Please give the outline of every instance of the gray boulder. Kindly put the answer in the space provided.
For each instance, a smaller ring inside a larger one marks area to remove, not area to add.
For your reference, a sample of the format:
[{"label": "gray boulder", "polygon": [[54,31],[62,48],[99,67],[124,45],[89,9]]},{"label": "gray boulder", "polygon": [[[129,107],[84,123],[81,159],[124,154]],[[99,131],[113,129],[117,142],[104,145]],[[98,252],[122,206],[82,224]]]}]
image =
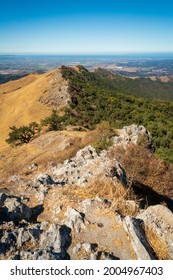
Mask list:
[{"label": "gray boulder", "polygon": [[41,174],[37,175],[34,181],[34,185],[36,186],[45,185],[52,185],[56,183],[53,181],[53,180],[48,174],[44,173],[39,173]]},{"label": "gray boulder", "polygon": [[67,209],[66,213],[65,213],[67,217],[66,221],[65,222],[66,225],[72,229],[75,229],[78,233],[82,230],[80,229],[85,229],[84,219],[84,215],[83,215],[72,207],[70,206],[68,206]]},{"label": "gray boulder", "polygon": [[161,241],[166,245],[168,254],[170,258],[173,259],[173,213],[166,207],[162,205],[154,205],[156,206],[151,206],[147,208],[144,212],[138,215],[138,217],[144,221],[144,225],[148,228],[152,230]]},{"label": "gray boulder", "polygon": [[150,148],[152,145],[152,138],[150,133],[149,132],[144,126],[140,125],[141,126],[135,125],[134,124],[130,126],[125,126],[121,131],[119,136],[114,137],[114,143],[117,144],[126,145],[130,143],[137,144],[141,144],[146,146]]},{"label": "gray boulder", "polygon": [[10,195],[4,194],[5,193],[1,194],[0,195],[0,202],[1,212],[4,220],[7,221],[19,221],[24,220],[29,221],[31,218],[32,214],[32,210],[26,205],[21,201],[21,198]]},{"label": "gray boulder", "polygon": [[130,238],[132,246],[137,256],[138,260],[154,260],[155,258],[152,252],[152,250],[146,239],[144,232],[141,226],[141,220],[133,218],[134,217],[127,216],[126,218],[125,216],[123,223],[124,227]]}]

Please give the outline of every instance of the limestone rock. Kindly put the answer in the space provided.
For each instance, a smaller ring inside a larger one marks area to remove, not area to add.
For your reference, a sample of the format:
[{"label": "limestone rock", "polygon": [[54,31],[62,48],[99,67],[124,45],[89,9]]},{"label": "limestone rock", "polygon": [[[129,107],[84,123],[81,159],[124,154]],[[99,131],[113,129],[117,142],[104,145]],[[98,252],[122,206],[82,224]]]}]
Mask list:
[{"label": "limestone rock", "polygon": [[98,178],[102,178],[106,179],[110,176],[115,183],[118,179],[126,187],[126,177],[125,172],[123,168],[119,162],[115,160],[113,161],[109,159],[107,155],[107,151],[97,154],[96,150],[90,145],[78,151],[75,157],[65,160],[63,164],[59,164],[55,167],[51,167],[50,172],[60,181],[64,181],[65,184],[78,186],[82,187],[92,183],[94,180],[98,180]]},{"label": "limestone rock", "polygon": [[33,171],[37,170],[38,168],[38,164],[36,163],[34,163],[27,167],[28,170]]},{"label": "limestone rock", "polygon": [[55,183],[53,180],[48,174],[44,173],[39,173],[41,174],[37,175],[34,181],[34,185],[36,186],[45,185],[51,185]]},{"label": "limestone rock", "polygon": [[5,257],[7,252],[11,259],[45,259],[69,259],[69,255],[67,253],[67,249],[71,243],[71,229],[64,225],[60,226],[55,224],[44,223],[31,224],[23,221],[17,226],[14,224],[7,223],[1,226],[0,230],[1,234],[0,239],[0,255]]},{"label": "limestone rock", "polygon": [[4,194],[0,194],[0,202],[1,210],[3,214],[3,219],[4,217],[5,221],[19,221],[24,220],[28,221],[31,219],[32,213],[31,209],[21,201],[21,198],[9,195]]},{"label": "limestone rock", "polygon": [[66,213],[67,218],[65,222],[65,224],[71,228],[71,229],[75,229],[77,233],[81,231],[81,229],[85,229],[84,219],[84,215],[83,215],[72,207],[68,205]]},{"label": "limestone rock", "polygon": [[141,227],[141,221],[138,219],[132,218],[134,217],[127,216],[124,220],[124,227],[130,237],[132,246],[139,260],[151,260],[155,259],[154,255],[152,254],[152,250],[149,245],[146,239],[144,232]]},{"label": "limestone rock", "polygon": [[61,248],[61,241],[60,226],[53,224],[52,224],[47,231],[43,232],[40,239],[40,247],[46,249],[44,248],[50,247],[54,248],[55,253],[56,252],[59,252]]},{"label": "limestone rock", "polygon": [[147,131],[145,127],[141,125],[140,126],[136,125],[130,125],[132,126],[127,126],[123,127],[119,136],[114,137],[114,143],[117,144],[126,145],[130,143],[137,144],[142,144],[149,148],[151,148],[152,144],[152,139],[151,134]]},{"label": "limestone rock", "polygon": [[57,253],[48,250],[44,250],[36,249],[32,250],[28,249],[29,250],[22,251],[20,252],[19,259],[22,260],[69,260],[69,255],[65,251]]},{"label": "limestone rock", "polygon": [[110,252],[99,251],[99,252],[92,253],[90,259],[93,260],[118,260],[120,259],[116,257]]},{"label": "limestone rock", "polygon": [[107,176],[111,177],[115,179],[117,178],[121,183],[124,187],[127,187],[127,179],[125,171],[120,163],[116,160],[115,159],[115,163],[114,166],[109,169],[107,173]]},{"label": "limestone rock", "polygon": [[4,235],[1,237],[0,242],[0,255],[4,255],[12,250],[16,243],[17,238],[17,234],[16,231],[11,232],[5,231]]},{"label": "limestone rock", "polygon": [[168,253],[171,259],[173,259],[173,213],[166,207],[162,205],[154,205],[156,206],[151,206],[147,208],[144,212],[137,216],[144,221],[144,225],[150,229],[154,230],[153,231],[158,237],[167,247]]}]

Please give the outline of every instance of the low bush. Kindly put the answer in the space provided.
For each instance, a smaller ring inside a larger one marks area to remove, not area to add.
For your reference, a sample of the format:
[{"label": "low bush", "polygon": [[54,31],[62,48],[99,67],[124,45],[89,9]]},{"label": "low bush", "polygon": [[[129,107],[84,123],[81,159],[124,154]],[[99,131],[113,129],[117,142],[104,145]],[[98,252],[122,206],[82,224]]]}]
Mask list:
[{"label": "low bush", "polygon": [[15,126],[10,127],[10,131],[11,130],[9,134],[9,138],[7,139],[6,140],[7,143],[13,146],[15,146],[30,142],[31,141],[38,135],[40,131],[40,127],[38,123],[34,122],[33,122],[28,125],[24,126],[22,126],[18,128]]}]

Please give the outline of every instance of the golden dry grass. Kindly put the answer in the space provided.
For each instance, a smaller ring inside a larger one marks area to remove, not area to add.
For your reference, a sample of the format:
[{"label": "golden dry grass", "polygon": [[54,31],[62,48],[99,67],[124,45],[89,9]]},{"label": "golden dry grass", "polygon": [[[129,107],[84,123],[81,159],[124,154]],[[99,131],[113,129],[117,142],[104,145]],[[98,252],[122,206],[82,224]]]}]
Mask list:
[{"label": "golden dry grass", "polygon": [[85,197],[82,197],[83,199],[88,197],[93,198],[98,197],[103,199],[107,199],[112,202],[111,203],[111,210],[115,211],[124,216],[128,215],[132,216],[136,216],[138,214],[139,210],[139,200],[134,194],[131,188],[130,188],[126,190],[121,184],[122,183],[116,183],[116,184],[110,179],[105,179],[99,180],[98,178],[98,180],[94,182],[88,187],[87,188],[85,192]]},{"label": "golden dry grass", "polygon": [[148,241],[150,245],[154,252],[154,253],[159,260],[170,260],[169,253],[168,255],[168,250],[166,245],[156,234],[153,230],[153,229],[148,227],[144,227],[145,233]]},{"label": "golden dry grass", "polygon": [[41,100],[48,91],[51,97],[51,92],[56,86],[58,95],[58,85],[63,83],[63,78],[58,70],[54,70],[48,73],[40,75],[30,75],[16,81],[10,82],[0,86],[0,129],[1,133],[0,142],[0,153],[7,147],[7,143],[4,140],[8,138],[8,134],[10,130],[9,127],[14,125],[18,127],[22,125],[26,125],[29,123],[34,121],[39,122],[51,113],[51,107],[46,104],[46,102],[40,102],[40,98]]},{"label": "golden dry grass", "polygon": [[18,89],[28,85],[29,84],[33,82],[38,79],[39,75],[37,74],[31,74],[18,80],[11,81],[4,84],[0,84],[0,95],[2,94],[6,94],[13,91],[18,90]]},{"label": "golden dry grass", "polygon": [[[51,220],[51,214],[56,204],[52,206],[52,199],[57,202],[60,202],[63,206],[61,213],[57,215],[61,220],[65,218],[64,214],[65,214],[66,210],[69,205],[75,208],[78,208],[79,203],[87,199],[95,199],[97,196],[101,199],[106,199],[111,202],[107,204],[103,204],[103,210],[105,215],[116,212],[123,216],[128,215],[135,216],[139,212],[138,201],[136,200],[132,203],[127,202],[128,199],[135,199],[133,195],[130,190],[125,190],[119,183],[115,185],[110,179],[105,179],[99,180],[99,179],[95,181],[84,187],[72,186],[73,187],[66,186],[50,191],[45,200],[44,207],[46,210],[43,215],[38,218],[44,221],[45,217]],[[101,215],[101,208],[99,212]]]},{"label": "golden dry grass", "polygon": [[56,165],[59,163],[63,163],[63,161],[74,156],[78,150],[84,147],[89,144],[93,136],[93,132],[83,131],[85,132],[73,131],[51,131],[41,135],[28,144],[26,144],[12,148],[10,146],[1,152],[2,157],[0,160],[0,176],[1,180],[6,180],[10,176],[15,174],[24,175],[30,175],[31,172],[28,173],[27,167],[34,163],[38,163],[38,172],[44,171],[47,167]]},{"label": "golden dry grass", "polygon": [[126,172],[128,180],[129,185],[134,182],[138,182],[146,186],[148,186],[160,194],[163,194],[173,198],[173,166],[171,165],[165,164],[162,160],[158,158],[153,154],[146,148],[141,146],[131,144],[125,148],[121,146],[114,147],[109,153],[109,159],[115,158],[121,163]]}]

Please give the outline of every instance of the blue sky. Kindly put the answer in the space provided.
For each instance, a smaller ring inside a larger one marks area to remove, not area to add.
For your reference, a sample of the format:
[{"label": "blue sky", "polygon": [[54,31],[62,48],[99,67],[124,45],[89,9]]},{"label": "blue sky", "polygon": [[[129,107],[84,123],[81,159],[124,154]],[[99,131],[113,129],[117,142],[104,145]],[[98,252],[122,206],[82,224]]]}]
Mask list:
[{"label": "blue sky", "polygon": [[163,0],[165,1],[147,0],[108,0],[102,1],[86,0],[49,0],[43,1],[31,0],[27,1],[15,0],[7,0],[1,2],[0,9],[0,53],[39,53],[62,54],[77,54],[84,53],[88,54],[115,53],[150,52],[173,52],[173,1]]}]

